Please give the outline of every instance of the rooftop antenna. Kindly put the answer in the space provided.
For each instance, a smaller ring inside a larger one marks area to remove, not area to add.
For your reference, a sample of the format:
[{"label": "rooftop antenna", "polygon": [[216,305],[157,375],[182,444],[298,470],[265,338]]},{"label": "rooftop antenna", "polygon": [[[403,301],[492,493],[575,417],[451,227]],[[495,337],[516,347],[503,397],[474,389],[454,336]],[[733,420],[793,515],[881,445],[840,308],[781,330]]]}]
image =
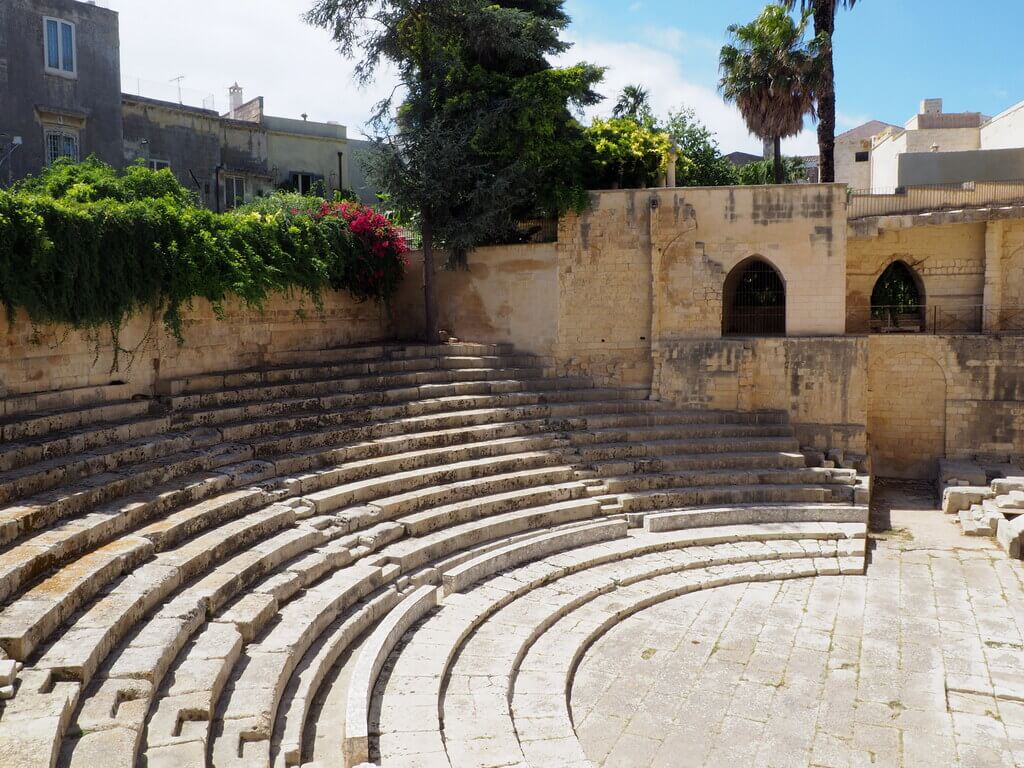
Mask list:
[{"label": "rooftop antenna", "polygon": [[169,82],[176,83],[177,85],[178,96],[179,104],[183,104],[182,97],[182,88],[181,84],[185,77],[184,75],[169,79]]}]

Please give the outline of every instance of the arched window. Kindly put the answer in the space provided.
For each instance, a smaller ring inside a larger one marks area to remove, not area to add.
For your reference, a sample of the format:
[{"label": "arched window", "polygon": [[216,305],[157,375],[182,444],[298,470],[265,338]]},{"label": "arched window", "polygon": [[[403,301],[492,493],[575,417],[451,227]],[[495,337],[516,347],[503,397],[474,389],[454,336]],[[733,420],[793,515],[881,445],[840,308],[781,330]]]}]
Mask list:
[{"label": "arched window", "polygon": [[879,277],[873,289],[871,300],[871,332],[919,332],[923,330],[926,316],[923,287],[917,274],[903,261],[894,261]]},{"label": "arched window", "polygon": [[785,285],[779,273],[767,261],[754,257],[738,264],[726,279],[723,292],[723,335],[769,336],[786,334],[786,300]]}]

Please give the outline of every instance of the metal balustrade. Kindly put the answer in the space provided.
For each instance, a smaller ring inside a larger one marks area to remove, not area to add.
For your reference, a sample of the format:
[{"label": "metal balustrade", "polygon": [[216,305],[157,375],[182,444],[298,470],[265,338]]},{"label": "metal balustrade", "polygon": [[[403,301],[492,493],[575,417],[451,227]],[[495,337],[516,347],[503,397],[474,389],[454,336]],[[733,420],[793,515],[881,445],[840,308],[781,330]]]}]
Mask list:
[{"label": "metal balustrade", "polygon": [[847,334],[862,334],[918,333],[925,334],[1024,334],[1024,306],[1011,305],[999,307],[986,307],[982,305],[931,305],[854,307],[847,312]]},{"label": "metal balustrade", "polygon": [[1001,182],[968,182],[957,184],[929,185],[866,190],[852,190],[849,194],[848,219],[853,220],[875,216],[909,214],[988,207],[995,205],[1024,204],[1024,180]]}]

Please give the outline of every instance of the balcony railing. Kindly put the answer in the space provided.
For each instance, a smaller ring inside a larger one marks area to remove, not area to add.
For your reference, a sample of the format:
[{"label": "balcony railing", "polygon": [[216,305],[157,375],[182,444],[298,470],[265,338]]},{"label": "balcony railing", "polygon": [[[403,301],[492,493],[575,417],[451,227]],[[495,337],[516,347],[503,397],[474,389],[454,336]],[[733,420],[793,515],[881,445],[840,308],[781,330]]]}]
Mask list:
[{"label": "balcony railing", "polygon": [[1004,182],[969,182],[955,184],[901,187],[893,189],[863,190],[850,191],[848,216],[851,220],[875,216],[922,213],[937,211],[979,208],[1001,205],[1024,204],[1024,180]]},{"label": "balcony railing", "polygon": [[954,306],[931,305],[913,306],[890,306],[858,307],[847,311],[847,332],[853,334],[888,334],[899,333],[944,334],[1000,334],[1013,335],[1024,334],[1024,306],[1007,306],[991,308],[980,305]]}]

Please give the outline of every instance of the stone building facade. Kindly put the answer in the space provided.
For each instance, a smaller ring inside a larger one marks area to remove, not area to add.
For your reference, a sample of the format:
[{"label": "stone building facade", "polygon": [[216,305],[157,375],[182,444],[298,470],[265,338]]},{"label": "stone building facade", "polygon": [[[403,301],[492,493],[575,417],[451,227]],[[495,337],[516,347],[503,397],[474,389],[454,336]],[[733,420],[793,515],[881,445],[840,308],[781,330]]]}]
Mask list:
[{"label": "stone building facade", "polygon": [[320,188],[327,195],[351,185],[347,130],[343,125],[266,115],[262,96],[245,103],[242,88],[235,84],[229,91],[230,110],[226,113],[121,92],[118,13],[80,0],[3,0],[0,4],[0,184],[6,185],[44,168],[58,158],[83,159],[92,155],[116,167],[140,161],[155,169],[169,168],[183,185],[196,191],[203,204],[214,210],[228,209],[283,186],[305,192]]},{"label": "stone building facade", "polygon": [[269,116],[264,113],[262,97],[241,104],[223,116],[215,111],[125,94],[123,98],[124,112],[124,156],[126,162],[145,161],[155,168],[168,167],[183,185],[197,192],[204,205],[214,210],[226,210],[282,187],[309,193],[317,183],[328,197],[349,183],[346,130],[342,125]]},{"label": "stone building facade", "polygon": [[1024,101],[991,118],[976,112],[948,113],[944,111],[942,99],[925,99],[916,114],[901,127],[873,120],[836,137],[836,179],[857,190],[891,191],[906,187],[959,184],[967,182],[1003,182],[1024,180]]},{"label": "stone building facade", "polygon": [[0,5],[0,183],[6,184],[39,170],[58,157],[83,158],[92,154],[117,167],[122,164],[122,123],[118,17],[115,12],[77,0],[4,0]]}]

